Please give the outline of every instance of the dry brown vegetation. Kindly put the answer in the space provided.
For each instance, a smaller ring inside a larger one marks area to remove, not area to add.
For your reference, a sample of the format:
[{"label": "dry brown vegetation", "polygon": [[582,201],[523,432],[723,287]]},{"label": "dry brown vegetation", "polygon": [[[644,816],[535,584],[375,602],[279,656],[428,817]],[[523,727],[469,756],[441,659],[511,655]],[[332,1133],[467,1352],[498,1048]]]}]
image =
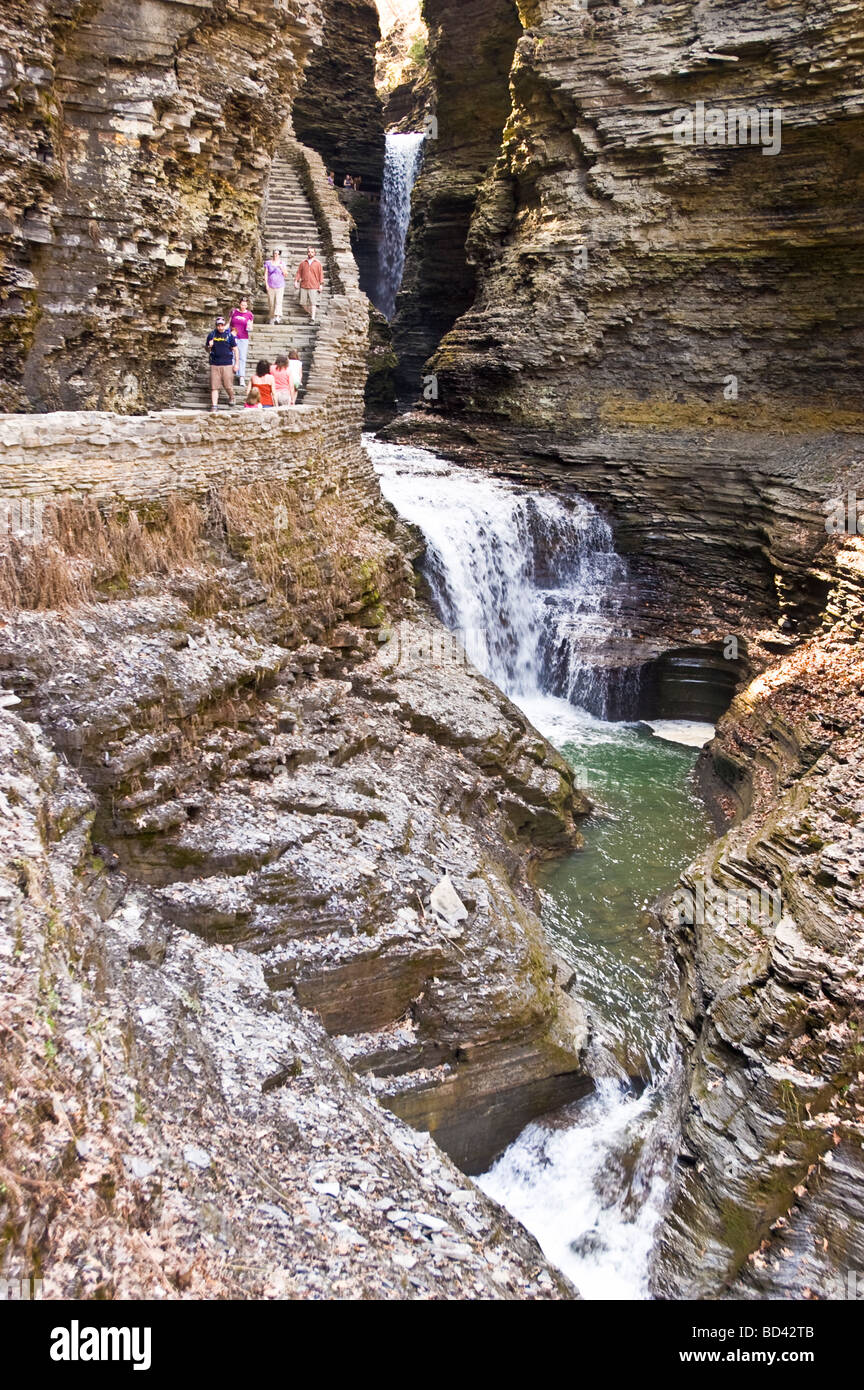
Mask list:
[{"label": "dry brown vegetation", "polygon": [[148,505],[146,509],[102,510],[94,502],[65,500],[46,509],[43,540],[36,542],[14,536],[6,536],[0,554],[0,605],[11,608],[46,609],[64,608],[96,599],[103,593],[125,589],[132,579],[148,574],[165,574],[195,558],[203,536],[205,515],[200,504],[171,498],[164,503]]},{"label": "dry brown vegetation", "polygon": [[274,594],[291,603],[311,604],[325,624],[339,620],[352,602],[376,602],[384,563],[392,548],[337,490],[318,495],[301,482],[278,481],[223,487],[200,499],[183,501],[176,498],[137,509],[108,510],[86,501],[63,501],[47,510],[43,538],[37,542],[10,535],[0,540],[0,607],[15,609],[64,609],[125,593],[134,580],[196,566],[203,571],[194,608],[202,617],[217,612],[220,605],[221,582],[205,572],[226,548],[233,557],[248,560],[258,578]]},{"label": "dry brown vegetation", "polygon": [[314,600],[321,619],[328,625],[342,617],[349,605],[363,598],[372,603],[378,598],[386,558],[393,548],[335,491],[314,496],[296,485],[278,482],[249,486],[225,487],[212,499],[223,524],[226,540],[232,552],[248,559],[262,583],[291,602]]}]

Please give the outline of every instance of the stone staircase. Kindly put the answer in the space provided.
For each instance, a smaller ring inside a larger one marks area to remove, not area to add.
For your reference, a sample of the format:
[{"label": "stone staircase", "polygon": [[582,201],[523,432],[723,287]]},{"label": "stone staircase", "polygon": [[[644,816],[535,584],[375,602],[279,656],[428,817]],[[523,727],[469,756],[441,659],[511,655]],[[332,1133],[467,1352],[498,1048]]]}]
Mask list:
[{"label": "stone staircase", "polygon": [[[303,383],[307,384],[319,324],[325,318],[331,294],[326,257],[322,250],[322,235],[313,208],[305,191],[293,156],[287,147],[278,148],[272,164],[263,222],[264,258],[276,247],[281,251],[286,273],[286,286],[283,305],[283,323],[269,325],[267,299],[262,276],[252,304],[255,317],[247,359],[247,384],[259,358],[267,358],[271,363],[278,353],[298,350],[303,364]],[[300,308],[293,282],[295,272],[310,245],[314,247],[324,268],[324,280],[315,324],[311,322],[306,312]],[[208,408],[210,403],[207,369],[202,369],[183,395],[183,408]],[[223,393],[219,409],[228,409]],[[242,402],[243,393],[237,388],[235,399]],[[227,318],[233,306],[226,305],[224,311]]]}]

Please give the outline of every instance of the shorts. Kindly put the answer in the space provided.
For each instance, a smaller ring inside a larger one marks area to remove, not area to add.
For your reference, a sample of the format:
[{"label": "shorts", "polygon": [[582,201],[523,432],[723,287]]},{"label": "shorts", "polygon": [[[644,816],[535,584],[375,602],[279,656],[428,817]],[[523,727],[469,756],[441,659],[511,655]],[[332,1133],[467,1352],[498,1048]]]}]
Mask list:
[{"label": "shorts", "polygon": [[234,373],[233,364],[218,365],[210,364],[210,387],[211,391],[224,388],[229,397],[233,396],[234,390]]},{"label": "shorts", "polygon": [[287,389],[278,389],[274,391],[275,397],[276,406],[287,406],[292,404],[291,392]]},{"label": "shorts", "polygon": [[299,302],[301,306],[308,306],[312,307],[317,306],[319,291],[315,289],[306,289],[301,287],[299,291]]}]

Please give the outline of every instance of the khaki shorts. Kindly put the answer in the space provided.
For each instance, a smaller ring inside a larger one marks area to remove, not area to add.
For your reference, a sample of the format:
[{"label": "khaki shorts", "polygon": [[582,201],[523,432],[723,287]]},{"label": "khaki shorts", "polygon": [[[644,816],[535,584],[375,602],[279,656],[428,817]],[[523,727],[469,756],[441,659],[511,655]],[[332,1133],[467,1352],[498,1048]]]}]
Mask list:
[{"label": "khaki shorts", "polygon": [[299,290],[299,302],[301,306],[307,306],[314,307],[318,302],[319,291],[315,289],[306,289],[301,287]]},{"label": "khaki shorts", "polygon": [[230,397],[234,391],[234,370],[232,364],[220,365],[210,364],[210,391],[217,390],[222,386]]}]

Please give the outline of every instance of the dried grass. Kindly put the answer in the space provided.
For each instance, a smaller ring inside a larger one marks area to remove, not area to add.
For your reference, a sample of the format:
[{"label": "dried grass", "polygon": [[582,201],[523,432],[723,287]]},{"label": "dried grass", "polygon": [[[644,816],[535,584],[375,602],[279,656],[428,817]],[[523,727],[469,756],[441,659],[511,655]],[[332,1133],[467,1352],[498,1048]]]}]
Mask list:
[{"label": "dried grass", "polygon": [[168,573],[192,560],[198,552],[205,528],[206,514],[200,503],[170,498],[164,503],[150,504],[143,509],[104,511],[92,502],[63,501],[45,510],[42,540],[35,542],[13,535],[4,537],[0,549],[0,606],[29,609],[62,609],[97,599],[103,593],[126,588],[133,579],[148,574]]},{"label": "dried grass", "polygon": [[246,561],[274,599],[288,605],[305,626],[328,628],[348,614],[379,602],[381,588],[386,588],[392,544],[370,524],[351,496],[341,496],[337,488],[320,492],[306,478],[225,486],[200,499],[183,501],[173,498],[136,509],[103,509],[91,502],[61,502],[46,512],[42,539],[37,544],[13,535],[0,538],[0,608],[64,610],[128,592],[134,580],[194,568],[198,575],[191,608],[200,617],[215,616],[224,602],[224,577],[218,574],[220,552]]},{"label": "dried grass", "polygon": [[312,496],[306,488],[285,481],[225,487],[212,499],[231,552],[248,560],[262,583],[272,592],[293,603],[313,604],[321,621],[328,625],[340,620],[349,606],[364,597],[375,600],[384,571],[384,561],[391,547],[359,517],[350,499],[333,492]]}]

